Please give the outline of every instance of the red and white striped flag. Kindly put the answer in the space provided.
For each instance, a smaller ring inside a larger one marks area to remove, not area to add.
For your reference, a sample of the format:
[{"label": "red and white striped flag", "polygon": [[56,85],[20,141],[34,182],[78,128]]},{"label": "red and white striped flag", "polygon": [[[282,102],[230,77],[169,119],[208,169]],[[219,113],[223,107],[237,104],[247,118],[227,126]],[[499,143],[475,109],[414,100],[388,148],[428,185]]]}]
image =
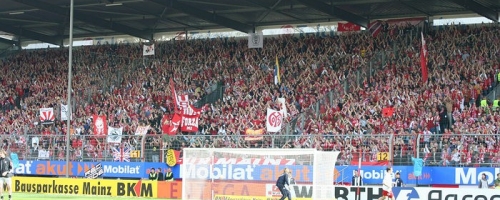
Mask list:
[{"label": "red and white striped flag", "polygon": [[382,25],[382,21],[378,20],[375,21],[370,23],[369,24],[368,29],[372,35],[373,37],[377,37],[377,35],[381,32],[383,27]]},{"label": "red and white striped flag", "polygon": [[424,36],[422,32],[421,33],[421,39],[422,43],[420,53],[420,61],[422,77],[422,82],[425,83],[427,82],[428,78],[427,60],[427,56],[428,52],[427,53],[427,48]]}]

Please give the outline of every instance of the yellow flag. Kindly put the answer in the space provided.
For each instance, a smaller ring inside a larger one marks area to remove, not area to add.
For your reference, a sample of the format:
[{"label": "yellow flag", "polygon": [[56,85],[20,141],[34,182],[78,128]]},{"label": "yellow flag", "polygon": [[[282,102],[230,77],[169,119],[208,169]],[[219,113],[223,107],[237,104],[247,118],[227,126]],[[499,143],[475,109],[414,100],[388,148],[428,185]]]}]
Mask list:
[{"label": "yellow flag", "polygon": [[177,162],[177,159],[175,153],[173,149],[169,149],[168,151],[167,149],[166,161],[167,165],[171,167],[175,166]]}]

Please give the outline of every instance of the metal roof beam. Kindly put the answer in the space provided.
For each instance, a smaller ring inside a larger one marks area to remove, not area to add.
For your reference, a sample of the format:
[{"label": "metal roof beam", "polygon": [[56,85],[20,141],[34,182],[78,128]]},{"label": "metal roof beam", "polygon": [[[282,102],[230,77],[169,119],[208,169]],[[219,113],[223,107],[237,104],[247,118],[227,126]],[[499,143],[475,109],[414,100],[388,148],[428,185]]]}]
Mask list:
[{"label": "metal roof beam", "polygon": [[3,38],[0,37],[0,43],[8,44],[9,45],[13,45],[17,44],[17,41],[7,39]]},{"label": "metal roof beam", "polygon": [[344,20],[348,21],[366,28],[369,24],[369,20],[363,17],[336,7],[317,0],[298,0],[298,1],[307,6],[315,9],[322,12],[341,19]]},{"label": "metal roof beam", "polygon": [[[126,34],[144,39],[152,39],[152,34],[148,34],[143,31],[130,27],[114,22],[105,20],[100,18],[97,18],[92,15],[83,13],[83,12],[75,10],[74,13],[74,19],[90,24],[97,26]],[[36,0],[14,0],[14,1],[27,5],[43,10],[56,14],[63,16],[69,16],[69,10],[58,6],[54,4],[50,4],[46,3]]]},{"label": "metal roof beam", "polygon": [[219,15],[215,13],[211,13],[206,11],[178,1],[176,0],[149,0],[163,6],[175,9],[195,17],[217,24],[239,31],[246,33],[253,32],[254,27],[241,22],[230,19]]},{"label": "metal roof beam", "polygon": [[60,40],[54,37],[27,30],[22,28],[14,27],[6,24],[0,23],[0,30],[19,36],[21,36],[48,43],[56,45],[59,45],[60,41]]},{"label": "metal roof beam", "polygon": [[461,6],[487,18],[495,22],[498,22],[499,18],[498,12],[483,5],[473,0],[453,0],[451,1]]}]

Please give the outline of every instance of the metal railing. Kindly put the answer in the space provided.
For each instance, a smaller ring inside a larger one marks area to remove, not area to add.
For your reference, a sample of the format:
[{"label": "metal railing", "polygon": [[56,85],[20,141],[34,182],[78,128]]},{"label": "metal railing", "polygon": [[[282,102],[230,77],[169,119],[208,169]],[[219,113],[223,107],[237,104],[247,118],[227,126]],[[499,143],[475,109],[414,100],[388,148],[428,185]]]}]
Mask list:
[{"label": "metal railing", "polygon": [[449,135],[438,134],[430,135],[423,135],[419,134],[416,141],[419,153],[415,156],[418,158],[422,158],[426,166],[442,166],[465,167],[499,167],[500,163],[496,160],[500,155],[498,152],[493,151],[493,150],[500,140],[500,134],[483,134],[465,133],[458,135],[453,134]]}]

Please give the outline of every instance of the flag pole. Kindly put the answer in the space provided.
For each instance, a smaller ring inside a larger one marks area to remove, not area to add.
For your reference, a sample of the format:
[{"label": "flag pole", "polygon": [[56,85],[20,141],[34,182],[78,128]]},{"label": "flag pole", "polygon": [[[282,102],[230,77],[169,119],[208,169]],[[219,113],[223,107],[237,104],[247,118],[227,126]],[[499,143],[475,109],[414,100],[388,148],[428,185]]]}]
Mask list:
[{"label": "flag pole", "polygon": [[73,54],[72,50],[73,44],[73,26],[74,4],[74,0],[70,0],[70,17],[69,38],[69,42],[68,71],[68,78],[67,99],[67,106],[68,110],[67,123],[66,144],[66,178],[69,178],[70,170],[70,162],[69,158],[70,150],[70,131],[72,112],[71,107],[71,93],[72,87],[71,89],[72,73],[72,60]]},{"label": "flag pole", "polygon": [[[362,159],[360,155],[359,157],[358,162],[358,173],[360,181],[359,180],[359,185],[357,187],[357,191],[356,200],[360,200],[361,197],[360,192],[360,187],[362,186],[361,184],[362,180],[361,171],[360,173]],[[362,155],[361,152],[360,154]]]}]

